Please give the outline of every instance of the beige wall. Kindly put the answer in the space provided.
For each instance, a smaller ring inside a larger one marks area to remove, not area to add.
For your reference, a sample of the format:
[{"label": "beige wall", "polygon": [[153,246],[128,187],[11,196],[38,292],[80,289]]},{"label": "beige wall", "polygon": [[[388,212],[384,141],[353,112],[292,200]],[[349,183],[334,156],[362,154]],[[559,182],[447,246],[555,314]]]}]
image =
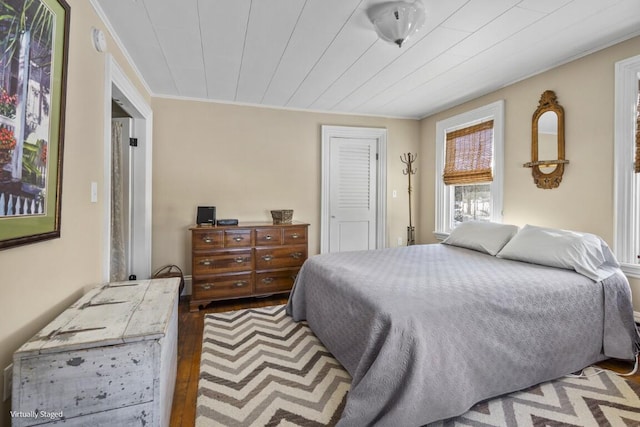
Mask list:
[{"label": "beige wall", "polygon": [[[398,236],[405,241],[408,222],[407,178],[402,173],[401,153],[417,152],[419,145],[419,121],[316,113],[157,98],[153,102],[154,117],[153,192],[153,269],[171,263],[180,265],[189,275],[191,270],[190,241],[188,229],[195,221],[197,205],[215,205],[218,218],[237,218],[242,221],[270,221],[270,209],[294,209],[294,220],[310,223],[310,254],[319,253],[321,165],[321,125],[337,125],[388,128],[387,168],[388,188],[387,213],[388,245],[396,246]],[[418,183],[413,189],[418,195],[421,187]],[[398,197],[392,198],[392,189],[397,189]],[[419,202],[417,195],[413,200],[416,207]]]},{"label": "beige wall", "polygon": [[[613,203],[614,131],[614,65],[617,61],[640,54],[640,38],[637,37],[510,86],[423,120],[421,124],[421,170],[434,171],[435,141],[435,122],[454,115],[501,99],[505,99],[505,155],[504,222],[520,225],[528,223],[590,232],[600,235],[612,245],[614,234]],[[521,167],[523,163],[530,161],[531,119],[541,95],[546,90],[554,90],[565,111],[566,158],[571,162],[566,168],[563,180],[559,188],[551,190],[538,189],[533,183],[530,169]],[[432,232],[435,225],[434,202],[435,172],[421,175],[422,193],[420,211],[422,215],[419,224],[421,242],[435,242]],[[632,280],[632,289],[636,297],[634,301],[635,309],[640,311],[640,280]]]},{"label": "beige wall", "polygon": [[[94,51],[91,40],[91,27],[97,27],[107,31],[87,0],[67,0],[71,8],[71,16],[64,156],[61,227],[61,238],[16,248],[0,251],[0,368],[4,369],[11,361],[13,352],[81,295],[83,287],[100,282],[102,275],[103,238],[102,234],[103,204],[90,204],[90,181],[97,181],[100,189],[103,185],[103,151],[104,79],[105,55]],[[109,50],[148,101],[149,96],[140,84],[112,40],[108,38]],[[0,426],[9,425],[9,404],[5,402],[0,419]]]},{"label": "beige wall", "polygon": [[[434,154],[435,121],[499,99],[506,99],[506,140],[505,221],[518,224],[531,223],[595,232],[611,242],[613,235],[613,62],[640,53],[639,37],[421,121],[298,112],[165,99],[151,99],[109,37],[109,50],[154,109],[153,188],[153,268],[175,262],[190,272],[188,227],[195,219],[195,207],[204,203],[218,206],[218,217],[236,217],[242,220],[268,220],[271,208],[294,208],[294,219],[311,222],[311,254],[319,251],[320,163],[320,126],[324,124],[388,128],[388,244],[395,246],[397,237],[405,238],[407,219],[406,181],[399,158],[402,153],[421,151],[413,194],[419,242],[433,242]],[[86,0],[68,0],[71,7],[71,23],[64,159],[61,239],[0,251],[0,369],[8,365],[15,350],[80,296],[84,287],[102,281],[103,206],[89,202],[90,181],[103,188],[103,103],[105,54],[96,53],[91,44],[91,27],[105,28]],[[540,190],[534,187],[529,170],[520,166],[529,159],[530,119],[542,91],[554,89],[566,111],[567,158],[571,161],[559,190]],[[0,424],[8,426],[8,405],[4,403]],[[633,281],[634,292],[640,296],[640,282]],[[399,198],[390,197],[395,188]]]}]

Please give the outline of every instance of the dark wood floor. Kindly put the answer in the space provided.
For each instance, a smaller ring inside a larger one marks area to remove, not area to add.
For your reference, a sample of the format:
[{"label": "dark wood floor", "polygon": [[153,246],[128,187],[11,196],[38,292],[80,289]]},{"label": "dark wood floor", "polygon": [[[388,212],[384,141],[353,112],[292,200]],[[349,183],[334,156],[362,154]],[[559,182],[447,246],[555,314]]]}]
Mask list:
[{"label": "dark wood floor", "polygon": [[[206,313],[219,312],[287,303],[287,297],[275,296],[267,298],[257,298],[236,300],[212,303],[208,308],[190,314],[188,307],[188,300],[180,300],[179,316],[178,365],[176,384],[174,395],[170,426],[175,427],[194,427],[200,357],[204,322],[203,318]],[[613,361],[606,361],[599,364],[600,366],[620,372],[628,372],[633,368],[633,364],[627,362]],[[640,373],[636,373],[633,377],[627,377],[640,385]]]}]

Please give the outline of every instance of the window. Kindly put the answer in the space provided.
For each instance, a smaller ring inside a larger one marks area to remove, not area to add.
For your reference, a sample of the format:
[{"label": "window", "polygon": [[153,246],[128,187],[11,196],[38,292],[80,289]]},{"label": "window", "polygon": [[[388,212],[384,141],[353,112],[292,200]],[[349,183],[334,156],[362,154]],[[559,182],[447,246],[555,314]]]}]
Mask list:
[{"label": "window", "polygon": [[640,55],[617,63],[615,69],[615,121],[614,125],[615,141],[615,167],[614,174],[615,234],[614,249],[616,256],[623,265],[622,269],[628,275],[634,277],[640,277],[640,266],[639,262],[640,248],[640,74]]},{"label": "window", "polygon": [[437,122],[436,131],[436,237],[443,238],[459,223],[470,220],[481,220],[501,222],[502,218],[503,166],[503,132],[504,101],[499,101],[471,111]]},{"label": "window", "polygon": [[478,182],[492,181],[493,133],[493,119],[481,123],[453,131],[446,131],[446,143],[445,166],[443,174],[443,180],[446,185],[459,184],[474,184]]},{"label": "window", "polygon": [[462,222],[472,220],[482,220],[491,221],[491,186],[488,182],[484,184],[473,184],[457,185],[453,186],[454,196],[453,228]]}]

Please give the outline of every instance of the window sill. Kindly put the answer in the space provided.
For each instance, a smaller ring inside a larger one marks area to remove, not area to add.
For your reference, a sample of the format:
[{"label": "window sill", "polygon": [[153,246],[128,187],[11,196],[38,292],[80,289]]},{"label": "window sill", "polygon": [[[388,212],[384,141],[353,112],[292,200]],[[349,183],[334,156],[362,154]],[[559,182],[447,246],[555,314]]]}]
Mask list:
[{"label": "window sill", "polygon": [[435,238],[439,241],[443,241],[445,239],[449,236],[449,233],[444,232],[434,231],[433,234]]}]

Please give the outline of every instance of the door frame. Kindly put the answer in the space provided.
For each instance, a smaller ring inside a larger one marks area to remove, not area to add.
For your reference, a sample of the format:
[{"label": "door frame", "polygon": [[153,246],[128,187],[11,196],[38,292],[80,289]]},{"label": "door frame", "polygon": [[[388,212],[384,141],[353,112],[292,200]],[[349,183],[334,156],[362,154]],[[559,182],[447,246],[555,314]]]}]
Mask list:
[{"label": "door frame", "polygon": [[321,125],[321,156],[322,160],[321,173],[321,243],[320,252],[325,253],[329,252],[330,229],[330,201],[329,186],[331,165],[330,160],[330,142],[332,138],[360,138],[377,140],[377,152],[376,205],[376,250],[386,247],[386,200],[387,128],[373,128]]},{"label": "door frame", "polygon": [[111,54],[106,54],[105,62],[104,113],[104,144],[103,227],[103,280],[109,282],[110,272],[111,230],[110,222],[111,192],[111,103],[114,98],[120,99],[122,108],[132,116],[132,126],[138,140],[134,161],[131,187],[133,192],[132,201],[132,232],[131,236],[132,262],[130,268],[141,280],[151,277],[152,243],[152,138],[153,116],[151,107],[129,79]]}]

